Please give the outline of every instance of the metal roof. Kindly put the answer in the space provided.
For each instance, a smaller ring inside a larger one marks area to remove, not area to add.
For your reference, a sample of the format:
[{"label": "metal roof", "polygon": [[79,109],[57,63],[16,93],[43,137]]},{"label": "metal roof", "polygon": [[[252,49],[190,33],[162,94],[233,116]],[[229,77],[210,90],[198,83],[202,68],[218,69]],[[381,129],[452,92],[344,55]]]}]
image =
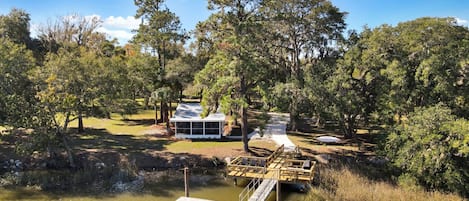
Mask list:
[{"label": "metal roof", "polygon": [[170,118],[171,123],[172,122],[181,121],[215,121],[219,122],[225,120],[225,116],[223,113],[219,112],[209,114],[206,118],[201,118],[200,116],[203,110],[202,106],[198,103],[179,103],[176,109],[176,111],[172,118]]}]

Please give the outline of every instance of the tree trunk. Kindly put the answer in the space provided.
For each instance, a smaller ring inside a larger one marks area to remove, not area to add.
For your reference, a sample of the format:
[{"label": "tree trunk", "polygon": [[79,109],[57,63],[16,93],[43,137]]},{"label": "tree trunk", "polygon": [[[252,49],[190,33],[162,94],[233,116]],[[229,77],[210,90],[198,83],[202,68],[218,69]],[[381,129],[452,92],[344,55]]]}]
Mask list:
[{"label": "tree trunk", "polygon": [[179,92],[179,102],[182,102],[183,96],[183,90],[182,88]]},{"label": "tree trunk", "polygon": [[315,126],[318,128],[321,128],[321,115],[318,114],[316,118]]},{"label": "tree trunk", "polygon": [[163,113],[164,115],[163,101],[161,101],[160,104],[160,118],[163,123],[164,121],[164,117]]},{"label": "tree trunk", "polygon": [[154,118],[155,121],[155,125],[158,125],[158,112],[157,105],[155,102],[154,106],[155,116],[155,120]]},{"label": "tree trunk", "polygon": [[248,121],[247,112],[247,108],[243,107],[241,109],[241,130],[242,134],[243,148],[245,153],[249,152],[248,139]]},{"label": "tree trunk", "polygon": [[147,109],[149,108],[149,98],[150,97],[146,96],[144,98],[144,108]]},{"label": "tree trunk", "polygon": [[78,133],[82,133],[84,132],[83,117],[81,109],[79,109],[78,114]]},{"label": "tree trunk", "polygon": [[353,115],[342,115],[345,117],[341,118],[340,122],[344,135],[345,138],[350,139],[354,138],[355,136],[356,131],[355,128],[355,116]]},{"label": "tree trunk", "polygon": [[[290,111],[290,130],[295,131],[299,130],[298,129],[298,125],[300,113],[299,108],[300,103],[298,99],[299,99],[301,94],[300,88],[293,90],[293,96],[291,99],[291,103],[289,107]],[[300,83],[296,83],[297,87],[299,84]],[[299,82],[299,80],[296,80],[296,82]]]},{"label": "tree trunk", "polygon": [[70,112],[68,112],[67,111],[66,116],[63,127],[63,132],[66,133],[68,128],[68,126],[70,119]]},{"label": "tree trunk", "polygon": [[233,118],[233,126],[238,126],[237,116],[235,115],[232,109],[230,111],[230,117]]},{"label": "tree trunk", "polygon": [[290,130],[295,131],[297,131],[298,127],[297,125],[298,125],[299,116],[297,106],[298,108],[298,103],[297,105],[296,101],[293,101],[291,105],[290,106]]},{"label": "tree trunk", "polygon": [[164,111],[165,109],[164,114],[164,122],[165,120],[167,130],[169,130],[170,127],[169,122],[169,117],[168,108],[168,104],[166,103],[164,103]]},{"label": "tree trunk", "polygon": [[172,117],[173,115],[172,103],[170,100],[169,105],[169,117]]},{"label": "tree trunk", "polygon": [[62,137],[62,142],[66,150],[69,163],[69,166],[73,169],[77,168],[76,167],[75,163],[72,149],[69,145],[68,141],[65,135],[66,134],[61,133],[57,133]]},{"label": "tree trunk", "polygon": [[[248,139],[248,124],[247,107],[243,106],[242,105],[240,109],[241,121],[241,129],[243,145],[244,152],[248,153],[249,152]],[[242,98],[246,101],[247,95],[247,88],[245,79],[244,75],[242,75],[240,81],[240,94]]]}]

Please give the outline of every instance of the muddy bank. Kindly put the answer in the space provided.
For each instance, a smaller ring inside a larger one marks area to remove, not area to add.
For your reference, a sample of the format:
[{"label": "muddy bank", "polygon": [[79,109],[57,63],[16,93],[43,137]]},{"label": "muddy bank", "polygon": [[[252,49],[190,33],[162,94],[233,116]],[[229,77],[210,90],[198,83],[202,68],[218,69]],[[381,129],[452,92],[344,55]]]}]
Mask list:
[{"label": "muddy bank", "polygon": [[10,159],[0,162],[0,187],[7,188],[25,187],[32,188],[36,190],[58,193],[80,193],[95,194],[125,192],[135,192],[144,191],[145,187],[163,185],[164,183],[178,185],[183,184],[183,175],[182,168],[189,167],[192,174],[197,176],[191,177],[191,183],[198,185],[203,185],[210,180],[222,177],[224,170],[224,166],[221,159],[215,158],[207,158],[199,155],[187,154],[159,153],[154,155],[141,153],[132,153],[104,152],[97,153],[89,152],[79,152],[75,155],[77,167],[73,169],[69,168],[65,156],[56,156],[48,159],[37,157],[33,157],[21,160],[17,159]]}]

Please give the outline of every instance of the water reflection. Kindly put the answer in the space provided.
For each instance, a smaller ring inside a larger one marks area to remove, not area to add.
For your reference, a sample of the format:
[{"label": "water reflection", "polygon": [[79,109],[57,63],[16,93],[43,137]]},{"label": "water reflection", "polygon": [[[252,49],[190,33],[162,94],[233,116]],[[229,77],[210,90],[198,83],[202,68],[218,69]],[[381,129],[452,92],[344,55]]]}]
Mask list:
[{"label": "water reflection", "polygon": [[[16,187],[0,188],[0,200],[30,200],[34,201],[45,200],[60,200],[83,201],[95,201],[99,200],[110,201],[156,201],[173,201],[184,195],[184,183],[179,179],[172,179],[162,179],[145,186],[143,190],[139,192],[129,193],[115,193],[105,192],[97,194],[91,194],[76,192],[47,192],[31,187]],[[245,180],[239,181],[236,187],[231,179],[226,180],[218,174],[212,175],[202,175],[192,175],[191,178],[193,181],[190,185],[190,196],[200,198],[218,201],[238,201],[238,196],[248,182]],[[292,185],[282,185],[282,200],[292,201],[307,200],[306,194],[300,192],[298,186]],[[274,190],[269,196],[268,201],[274,201],[276,196]]]}]

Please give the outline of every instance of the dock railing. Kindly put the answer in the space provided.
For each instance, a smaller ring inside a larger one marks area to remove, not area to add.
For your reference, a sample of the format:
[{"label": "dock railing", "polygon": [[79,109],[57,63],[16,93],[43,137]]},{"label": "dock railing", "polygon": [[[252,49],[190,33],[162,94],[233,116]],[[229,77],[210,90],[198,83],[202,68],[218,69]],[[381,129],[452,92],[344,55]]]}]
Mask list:
[{"label": "dock railing", "polygon": [[257,178],[263,178],[267,175],[272,176],[273,172],[278,170],[278,179],[282,182],[311,182],[314,177],[314,173],[316,162],[311,160],[302,160],[294,159],[284,156],[284,146],[282,145],[267,157],[241,156],[236,158],[229,163],[226,168],[227,172],[227,175],[234,177]]},{"label": "dock railing", "polygon": [[284,146],[283,145],[278,148],[268,157],[243,156],[238,157],[231,161],[227,166],[227,170],[228,172],[232,171],[236,171],[241,172],[242,176],[243,175],[248,172],[253,172],[260,173],[266,169],[278,156],[282,154],[284,150]]},{"label": "dock railing", "polygon": [[289,180],[296,181],[304,181],[309,182],[313,180],[314,176],[316,162],[314,161],[310,161],[310,163],[309,167],[304,167],[304,162],[305,161],[293,160],[287,160],[287,162],[294,162],[292,163],[298,162],[302,162],[303,166],[297,166],[293,165],[287,166],[280,168],[280,171],[279,178],[288,178]]}]

